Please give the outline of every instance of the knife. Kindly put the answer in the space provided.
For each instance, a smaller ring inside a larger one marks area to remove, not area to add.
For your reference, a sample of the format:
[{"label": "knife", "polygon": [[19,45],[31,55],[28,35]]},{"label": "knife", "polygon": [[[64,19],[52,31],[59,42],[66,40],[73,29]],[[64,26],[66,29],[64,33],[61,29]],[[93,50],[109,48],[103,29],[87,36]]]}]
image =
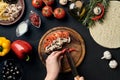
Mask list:
[{"label": "knife", "polygon": [[80,78],[80,76],[79,76],[74,62],[69,52],[67,50],[66,53],[65,53],[69,64],[72,71],[72,73],[74,77],[74,79],[79,80]]}]

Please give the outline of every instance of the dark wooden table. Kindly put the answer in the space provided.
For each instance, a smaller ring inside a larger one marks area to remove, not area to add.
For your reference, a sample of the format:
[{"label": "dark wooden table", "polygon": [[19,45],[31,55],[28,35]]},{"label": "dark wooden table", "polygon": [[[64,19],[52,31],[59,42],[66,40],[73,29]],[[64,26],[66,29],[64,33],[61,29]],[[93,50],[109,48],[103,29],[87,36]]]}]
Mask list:
[{"label": "dark wooden table", "polygon": [[[25,0],[25,4],[26,6],[24,14],[20,20],[16,23],[12,25],[8,26],[0,26],[0,36],[2,36],[6,37],[12,41],[19,39],[25,40],[29,42],[33,47],[33,52],[31,57],[31,61],[29,62],[19,61],[21,60],[17,59],[15,55],[14,55],[11,50],[10,53],[4,57],[0,57],[0,62],[1,62],[7,59],[14,59],[18,61],[18,62],[21,66],[22,67],[24,76],[23,75],[23,80],[44,80],[45,74],[46,76],[46,71],[44,66],[39,58],[37,49],[39,41],[41,38],[44,33],[45,35],[45,32],[54,27],[61,26],[65,26],[73,29],[77,31],[84,39],[86,47],[86,55],[82,64],[77,67],[77,69],[80,75],[83,75],[85,78],[85,80],[119,80],[120,78],[120,48],[118,49],[111,49],[105,48],[97,44],[90,35],[89,30],[88,28],[84,26],[70,15],[69,14],[67,8],[67,6],[62,6],[58,4],[55,4],[55,7],[64,7],[67,13],[66,17],[62,20],[58,20],[54,18],[53,17],[48,19],[42,16],[41,13],[41,9],[36,9],[32,7],[31,2],[33,0]],[[20,37],[16,37],[15,32],[16,34],[16,28],[19,23],[24,20],[28,19],[30,10],[32,10],[38,13],[40,16],[42,20],[42,24],[40,28],[39,29],[34,27],[31,25],[29,25],[29,31],[24,35]],[[104,51],[108,50],[112,53],[114,60],[115,58],[118,62],[118,68],[113,70],[109,68],[108,63],[110,61],[105,60],[101,60],[101,59]],[[73,76],[71,72],[67,73],[61,73],[59,76],[58,80],[73,80]],[[56,0],[56,3],[58,3],[58,0]]]}]

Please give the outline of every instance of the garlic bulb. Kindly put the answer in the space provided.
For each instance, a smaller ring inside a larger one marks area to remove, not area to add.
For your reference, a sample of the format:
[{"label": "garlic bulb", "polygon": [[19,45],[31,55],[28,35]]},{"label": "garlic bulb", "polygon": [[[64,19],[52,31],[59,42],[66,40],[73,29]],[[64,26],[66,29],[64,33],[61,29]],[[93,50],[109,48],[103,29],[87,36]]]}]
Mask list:
[{"label": "garlic bulb", "polygon": [[109,51],[105,51],[103,54],[103,57],[100,59],[107,59],[108,60],[112,58],[112,56],[110,52]]},{"label": "garlic bulb", "polygon": [[100,15],[102,11],[100,7],[99,8],[98,6],[94,8],[93,11],[95,15]]},{"label": "garlic bulb", "polygon": [[115,60],[111,60],[109,63],[109,67],[113,69],[115,69],[118,65],[117,61]]},{"label": "garlic bulb", "polygon": [[59,0],[59,3],[62,5],[66,5],[68,1],[69,0]]}]

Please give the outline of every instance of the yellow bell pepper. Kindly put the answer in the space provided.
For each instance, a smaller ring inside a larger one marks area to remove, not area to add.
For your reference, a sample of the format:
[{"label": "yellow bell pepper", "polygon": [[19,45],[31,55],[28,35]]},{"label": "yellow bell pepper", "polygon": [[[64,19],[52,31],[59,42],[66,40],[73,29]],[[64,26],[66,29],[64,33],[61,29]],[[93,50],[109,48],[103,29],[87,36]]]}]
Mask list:
[{"label": "yellow bell pepper", "polygon": [[10,48],[11,43],[12,42],[4,37],[0,37],[0,56],[4,56],[9,52],[11,47]]}]

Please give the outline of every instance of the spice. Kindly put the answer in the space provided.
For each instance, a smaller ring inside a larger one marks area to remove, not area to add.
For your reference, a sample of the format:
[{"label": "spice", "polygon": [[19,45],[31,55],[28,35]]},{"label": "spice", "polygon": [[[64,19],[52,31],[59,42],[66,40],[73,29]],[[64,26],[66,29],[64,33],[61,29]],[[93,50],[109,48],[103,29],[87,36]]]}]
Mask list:
[{"label": "spice", "polygon": [[16,36],[19,37],[26,33],[28,30],[28,20],[21,22],[16,29]]},{"label": "spice", "polygon": [[36,13],[32,11],[30,13],[30,17],[29,18],[31,22],[31,24],[37,28],[39,28],[41,24],[41,20],[39,15]]}]

